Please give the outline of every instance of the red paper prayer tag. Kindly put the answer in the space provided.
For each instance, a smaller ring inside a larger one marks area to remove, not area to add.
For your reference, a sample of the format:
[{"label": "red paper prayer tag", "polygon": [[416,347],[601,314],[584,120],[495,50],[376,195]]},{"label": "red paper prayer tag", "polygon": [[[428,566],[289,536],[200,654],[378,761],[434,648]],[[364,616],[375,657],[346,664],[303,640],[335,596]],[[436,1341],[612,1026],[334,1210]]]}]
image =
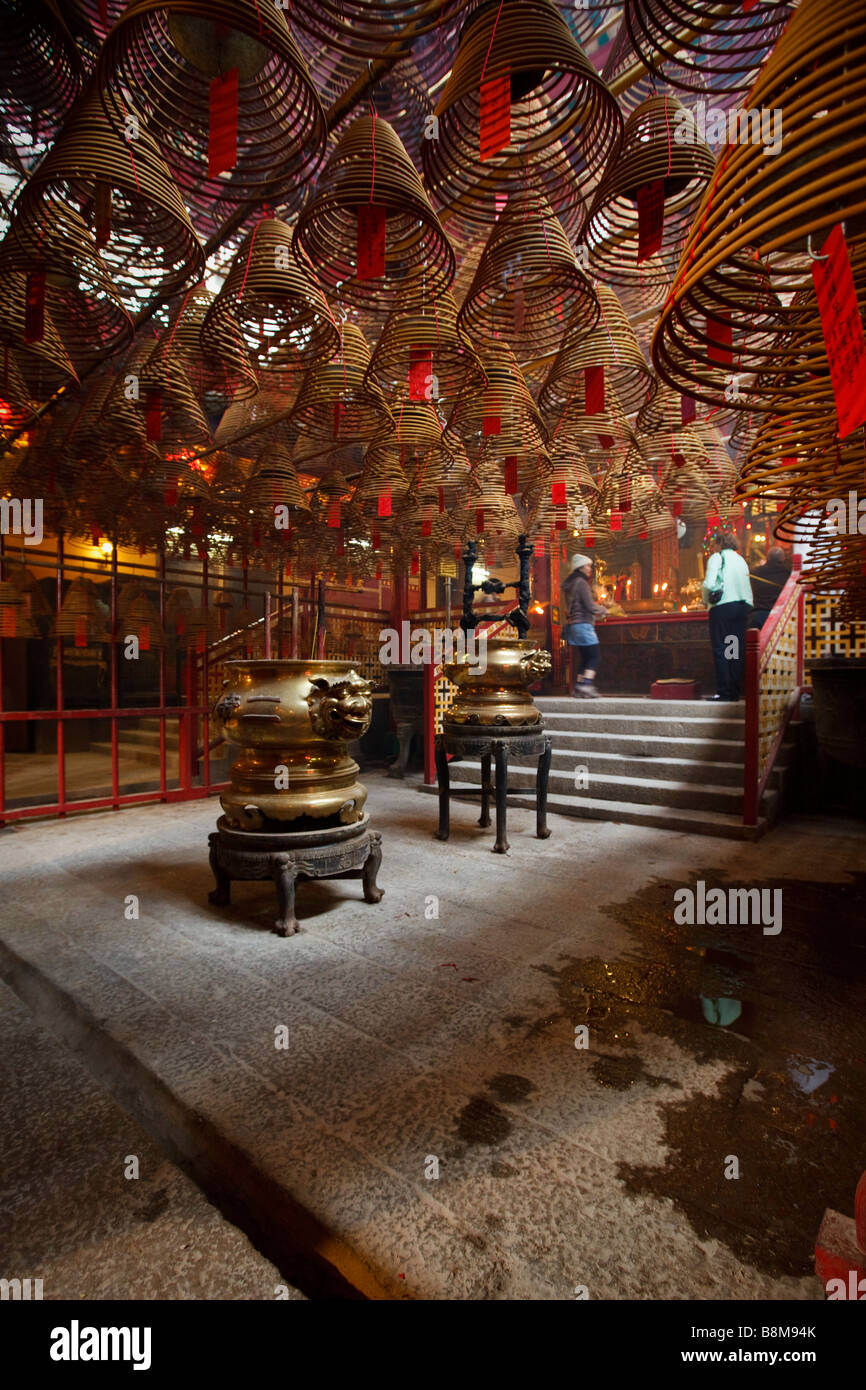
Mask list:
[{"label": "red paper prayer tag", "polygon": [[110,237],[112,202],[110,185],[100,182],[95,185],[93,198],[94,204],[94,224],[95,242],[97,249],[101,249],[108,244]]},{"label": "red paper prayer tag", "polygon": [[485,415],[482,419],[482,435],[485,437],[499,435],[501,432],[501,417],[497,415]]},{"label": "red paper prayer tag", "polygon": [[647,539],[649,534],[648,529],[642,529],[638,534],[638,539]]},{"label": "red paper prayer tag", "polygon": [[14,638],[17,632],[16,612],[15,608],[4,606],[0,611],[0,636]]},{"label": "red paper prayer tag", "polygon": [[518,490],[518,462],[516,457],[511,456],[505,459],[504,470],[504,486],[506,494],[511,495],[515,495]]},{"label": "red paper prayer tag", "polygon": [[85,618],[80,617],[75,619],[74,630],[74,645],[79,648],[87,646],[87,626]]},{"label": "red paper prayer tag", "polygon": [[754,8],[758,1],[759,0],[743,0],[743,8],[744,12],[747,12]]},{"label": "red paper prayer tag", "polygon": [[545,554],[545,543],[543,539],[534,541],[534,555],[539,558],[543,558]]},{"label": "red paper prayer tag", "polygon": [[409,396],[411,400],[428,400],[432,398],[432,380],[433,350],[427,348],[410,346],[409,353]]},{"label": "red paper prayer tag", "polygon": [[837,225],[831,231],[821,251],[828,259],[813,261],[812,274],[816,292],[836,405],[839,438],[844,438],[866,421],[866,343],[847,246],[841,227]]},{"label": "red paper prayer tag", "polygon": [[178,499],[178,480],[176,475],[167,477],[164,493],[164,501],[166,506],[176,506]]},{"label": "red paper prayer tag", "polygon": [[139,632],[139,649],[142,651],[150,651],[150,626],[146,624],[140,627]]},{"label": "red paper prayer tag", "polygon": [[209,101],[208,176],[212,179],[234,168],[237,162],[238,95],[238,69],[234,68],[224,74],[216,77],[210,82]]},{"label": "red paper prayer tag", "polygon": [[482,534],[484,527],[484,508],[476,508],[476,534]]},{"label": "red paper prayer tag", "polygon": [[411,575],[418,575],[420,570],[420,557],[419,553],[414,553],[411,558],[410,567],[410,571]]},{"label": "red paper prayer tag", "polygon": [[377,515],[381,517],[387,517],[392,515],[392,499],[390,486],[383,489],[379,494],[378,499]]},{"label": "red paper prayer tag", "polygon": [[340,401],[336,401],[333,407],[333,435],[334,439],[338,438],[346,410],[345,404]]},{"label": "red paper prayer tag", "polygon": [[385,257],[386,211],[384,205],[368,203],[359,205],[357,212],[357,246],[356,277],[359,281],[384,277],[385,271]]},{"label": "red paper prayer tag", "polygon": [[673,452],[671,456],[672,462],[674,467],[679,468],[685,466],[686,462],[685,456],[679,452]]},{"label": "red paper prayer tag", "polygon": [[556,481],[552,483],[551,492],[551,498],[554,505],[562,506],[566,504],[566,483],[563,481]]},{"label": "red paper prayer tag", "polygon": [[381,536],[379,530],[374,530],[371,534],[371,542],[373,550],[377,552],[380,548],[381,542]]},{"label": "red paper prayer tag", "polygon": [[146,439],[150,441],[159,441],[162,437],[162,405],[160,392],[151,392],[146,401],[145,423]]},{"label": "red paper prayer tag", "polygon": [[612,512],[609,519],[609,529],[612,531],[620,531],[622,528],[622,516],[617,512]]},{"label": "red paper prayer tag", "polygon": [[603,413],[605,406],[604,373],[603,365],[586,367],[584,373],[585,395],[585,415],[591,416]]},{"label": "red paper prayer tag", "polygon": [[681,500],[673,500],[671,511],[674,517],[678,517],[682,515],[683,508],[683,504]]},{"label": "red paper prayer tag", "polygon": [[690,396],[682,396],[680,404],[681,406],[681,423],[685,425],[696,420],[696,401]]},{"label": "red paper prayer tag", "polygon": [[559,515],[556,519],[554,529],[558,531],[566,529],[567,525],[567,518],[563,515]]},{"label": "red paper prayer tag", "polygon": [[594,534],[587,532],[583,539],[583,543],[586,548],[595,548],[595,539]]},{"label": "red paper prayer tag", "polygon": [[432,533],[432,518],[429,513],[430,509],[428,508],[425,515],[422,520],[422,536],[430,536]]},{"label": "red paper prayer tag", "polygon": [[707,528],[716,528],[722,525],[720,515],[716,513],[707,514],[706,521]]},{"label": "red paper prayer tag", "polygon": [[710,340],[708,347],[708,362],[723,366],[732,366],[732,328],[729,314],[725,313],[706,320],[707,335]]},{"label": "red paper prayer tag", "polygon": [[328,527],[333,528],[340,528],[340,500],[337,498],[331,500],[328,507],[327,520]]},{"label": "red paper prayer tag", "polygon": [[662,244],[664,221],[664,179],[657,179],[638,188],[637,193],[638,227],[638,247],[637,262],[641,263],[657,252]]},{"label": "red paper prayer tag", "polygon": [[26,279],[24,337],[25,342],[41,342],[44,337],[44,329],[46,273],[43,269],[28,272]]},{"label": "red paper prayer tag", "polygon": [[195,647],[197,654],[203,654],[206,648],[206,633],[204,628],[197,633]]},{"label": "red paper prayer tag", "polygon": [[445,509],[444,492],[444,488],[440,485],[438,488],[438,509],[439,513],[443,513]]},{"label": "red paper prayer tag", "polygon": [[510,71],[482,82],[480,92],[480,157],[483,162],[509,146],[511,139],[511,82]]},{"label": "red paper prayer tag", "polygon": [[606,434],[598,434],[599,445],[603,449],[609,449],[613,448],[614,442],[614,437]]},{"label": "red paper prayer tag", "polygon": [[798,458],[795,456],[782,456],[781,462],[783,467],[796,467],[798,463]]}]

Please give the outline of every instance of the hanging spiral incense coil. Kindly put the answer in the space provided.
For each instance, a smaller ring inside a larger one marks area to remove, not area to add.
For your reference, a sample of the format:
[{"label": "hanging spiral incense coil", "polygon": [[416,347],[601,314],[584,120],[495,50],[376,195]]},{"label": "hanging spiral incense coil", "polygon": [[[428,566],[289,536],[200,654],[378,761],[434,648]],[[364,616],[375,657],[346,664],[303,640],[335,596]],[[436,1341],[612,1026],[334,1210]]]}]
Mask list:
[{"label": "hanging spiral incense coil", "polygon": [[236,342],[239,327],[242,351],[249,357],[257,371],[267,374],[274,372],[299,376],[314,362],[327,362],[339,348],[339,328],[317,283],[312,267],[292,247],[292,229],[280,219],[268,218],[258,222],[238,250],[225,281],[206,314],[200,331],[203,351],[217,359]]},{"label": "hanging spiral incense coil", "polygon": [[473,347],[458,327],[456,306],[450,292],[445,292],[437,299],[424,302],[418,310],[408,311],[399,306],[391,313],[385,323],[368,367],[368,374],[387,394],[406,383],[411,395],[452,403],[460,393],[480,390],[487,381],[482,365]]},{"label": "hanging spiral incense coil", "polygon": [[574,529],[579,521],[586,525],[596,501],[598,489],[579,451],[572,449],[559,449],[553,459],[549,477],[535,482],[524,493],[521,500],[529,514],[528,535],[548,535]]},{"label": "hanging spiral incense coil", "polygon": [[[383,310],[421,305],[428,296],[434,298],[447,290],[455,275],[455,254],[434,212],[414,165],[392,127],[385,120],[363,115],[348,128],[322,171],[314,198],[300,213],[294,235],[314,266],[321,282],[339,295],[346,304]],[[363,251],[365,234],[371,242],[382,238],[385,245]],[[375,214],[383,219],[376,229],[364,227]]]},{"label": "hanging spiral incense coil", "polygon": [[606,468],[634,447],[634,436],[613,387],[605,383],[603,403],[590,401],[591,414],[586,411],[586,376],[582,378],[578,378],[575,392],[550,437],[551,447],[555,450],[560,447],[571,446],[579,449],[593,473]]},{"label": "hanging spiral incense coil", "polygon": [[23,132],[30,131],[33,152],[53,139],[80,90],[83,78],[83,65],[72,35],[57,6],[38,0],[6,0],[3,17],[3,43],[0,49],[0,127],[9,146],[21,149]]},{"label": "hanging spiral incense coil", "polygon": [[539,409],[547,416],[560,414],[585,387],[585,373],[588,368],[602,368],[606,387],[610,383],[625,413],[629,414],[643,406],[655,394],[656,380],[642,353],[632,328],[615,293],[599,283],[595,288],[600,310],[599,324],[587,334],[578,326],[570,326],[541,389],[538,400]]},{"label": "hanging spiral incense coil", "polygon": [[[812,237],[818,250],[832,225],[845,221],[848,245],[854,255],[866,232],[866,17],[856,0],[842,0],[829,11],[816,0],[802,0],[749,94],[750,110],[781,113],[783,134],[781,153],[764,154],[764,136],[758,131],[759,143],[728,144],[697,212],[672,291],[659,322],[653,344],[653,359],[660,374],[673,386],[694,379],[696,395],[711,402],[720,398],[724,375],[707,369],[730,345],[717,333],[707,333],[701,318],[706,298],[716,296],[736,332],[734,358],[744,336],[747,350],[744,370],[771,373],[778,360],[770,347],[755,360],[750,353],[756,294],[733,300],[731,266],[744,267],[757,245],[771,291],[781,300],[809,285],[808,243]],[[785,332],[787,309],[766,323],[767,329]],[[756,394],[746,393],[745,408],[769,409]],[[829,94],[842,93],[838,106]]]},{"label": "hanging spiral incense coil", "polygon": [[506,343],[495,340],[486,345],[482,360],[487,378],[487,386],[479,392],[461,394],[446,425],[446,446],[453,439],[464,448],[472,463],[479,457],[486,444],[496,453],[506,456],[543,450],[547,441],[547,432],[512,352]]},{"label": "hanging spiral incense coil", "polygon": [[502,471],[495,462],[481,462],[474,467],[468,481],[468,517],[462,531],[462,539],[470,539],[483,533],[489,540],[515,540],[522,529],[514,498],[505,491]]},{"label": "hanging spiral incense coil", "polygon": [[625,0],[623,15],[634,48],[647,68],[658,78],[681,88],[719,92],[748,91],[753,74],[776,42],[791,14],[793,0],[759,0],[749,8],[737,2],[720,7],[706,0]]},{"label": "hanging spiral incense coil", "polygon": [[[605,170],[593,197],[585,233],[594,271],[604,280],[614,284],[638,281],[644,289],[667,287],[678,265],[682,243],[690,227],[696,206],[714,170],[715,158],[697,130],[692,114],[673,96],[647,99],[627,119],[621,149]],[[689,142],[680,142],[684,132]]]},{"label": "hanging spiral incense coil", "polygon": [[[285,13],[275,4],[262,5],[248,0],[131,0],[103,44],[97,72],[99,86],[113,94],[132,92],[150,131],[156,137],[185,197],[193,190],[202,202],[240,203],[291,197],[317,168],[325,147],[325,117],[302,56],[289,31]],[[216,162],[215,136],[221,143],[228,133],[230,149]],[[212,130],[212,106],[219,105],[219,131]],[[117,119],[107,104],[108,120]]]},{"label": "hanging spiral incense coil", "polygon": [[577,266],[573,250],[545,198],[536,192],[514,192],[498,219],[484,249],[474,279],[458,316],[458,325],[467,337],[481,346],[487,339],[505,338],[518,358],[556,351],[566,327],[578,334],[590,333],[599,319],[599,303],[590,280]]},{"label": "hanging spiral incense coil", "polygon": [[305,0],[293,0],[292,20],[316,41],[317,46],[325,45],[351,54],[361,52],[365,59],[385,55],[390,45],[404,37],[404,31],[410,29],[413,39],[443,24],[449,16],[463,8],[466,0],[439,0],[434,5],[424,0]]},{"label": "hanging spiral incense coil", "polygon": [[141,592],[131,599],[123,615],[118,620],[116,641],[125,643],[131,635],[136,638],[141,652],[147,652],[154,649],[159,650],[167,645],[167,638],[161,622],[158,609],[145,592]]},{"label": "hanging spiral incense coil", "polygon": [[383,452],[372,456],[368,453],[361,475],[355,487],[352,498],[353,505],[378,526],[389,526],[395,510],[410,492],[410,481],[394,454]]},{"label": "hanging spiral incense coil", "polygon": [[149,359],[155,368],[165,358],[180,361],[199,401],[209,410],[211,403],[218,407],[225,405],[226,399],[244,400],[258,393],[259,385],[243,341],[239,325],[232,319],[230,307],[224,310],[218,355],[211,352],[202,345],[202,325],[215,297],[203,284],[195,287],[184,296],[155,345]]},{"label": "hanging spiral incense coil", "polygon": [[[432,104],[427,94],[426,82],[410,58],[398,63],[377,78],[370,90],[370,100],[377,113],[377,118],[387,120],[407,149],[416,150],[419,146],[432,114]],[[331,88],[331,100],[335,101],[357,81],[360,71],[366,68],[366,64],[356,51],[354,61],[348,60],[346,76],[339,85],[339,91]],[[354,117],[354,113],[348,111],[345,117],[333,129],[331,134],[339,139]],[[310,70],[315,82],[317,74],[316,62],[310,62]],[[326,100],[321,83],[316,83],[321,96]],[[334,54],[330,53],[326,57],[333,59]]]},{"label": "hanging spiral incense coil", "polygon": [[67,205],[54,201],[43,205],[37,232],[15,218],[0,247],[0,279],[5,279],[10,271],[29,275],[32,290],[38,290],[41,311],[49,314],[76,369],[80,373],[123,347],[133,335],[132,322],[102,259],[94,248],[89,229],[77,213]]},{"label": "hanging spiral incense coil", "polygon": [[86,578],[77,578],[69,584],[54,623],[54,634],[58,637],[74,637],[76,645],[82,646],[98,644],[110,641],[111,635],[108,628],[106,607],[99,599],[97,591],[92,581]]},{"label": "hanging spiral incense coil", "polygon": [[[109,123],[100,96],[91,85],[76,105],[57,140],[31,175],[16,205],[16,219],[38,241],[46,208],[55,201],[74,208],[91,230],[94,243],[110,275],[133,309],[139,307],[137,296],[143,291],[170,296],[204,272],[204,254],[177,188],[153,138],[142,125],[136,142],[123,139],[116,133],[125,113],[118,108]],[[106,94],[107,104],[117,100]]]},{"label": "hanging spiral incense coil", "polygon": [[[426,186],[465,218],[488,224],[494,220],[497,195],[523,185],[524,165],[530,157],[544,193],[557,216],[565,220],[564,212],[613,155],[622,134],[622,119],[614,98],[586,58],[555,5],[548,0],[491,0],[472,13],[463,28],[453,67],[436,108],[439,139],[423,141],[422,156]],[[490,157],[482,159],[482,83],[485,91],[485,153]],[[509,83],[501,97],[493,83]]]},{"label": "hanging spiral incense coil", "polygon": [[243,495],[243,503],[271,526],[275,526],[275,509],[285,507],[292,513],[310,513],[310,502],[300,483],[288,449],[277,441],[267,444],[247,483]]},{"label": "hanging spiral incense coil", "polygon": [[288,418],[297,400],[301,382],[292,383],[286,391],[281,380],[276,388],[268,377],[268,384],[261,387],[256,396],[235,400],[228,406],[214,434],[214,443],[221,449],[236,456],[256,458],[266,445],[269,435],[275,433],[287,443],[289,439],[290,429]]},{"label": "hanging spiral incense coil", "polygon": [[367,372],[370,362],[370,351],[362,332],[351,323],[341,323],[341,341],[337,352],[329,363],[317,363],[311,368],[303,382],[292,417],[292,424],[300,431],[314,434],[333,442],[334,448],[340,443],[369,440],[376,435],[393,428],[393,421],[385,399],[375,382],[368,380]]},{"label": "hanging spiral incense coil", "polygon": [[[8,271],[0,274],[0,355],[0,390],[5,398],[14,403],[17,395],[22,405],[27,398],[37,402],[45,401],[59,388],[78,381],[77,373],[47,307],[43,309],[39,341],[27,341],[26,276],[22,273]],[[0,257],[3,250],[5,242],[0,245]]]}]

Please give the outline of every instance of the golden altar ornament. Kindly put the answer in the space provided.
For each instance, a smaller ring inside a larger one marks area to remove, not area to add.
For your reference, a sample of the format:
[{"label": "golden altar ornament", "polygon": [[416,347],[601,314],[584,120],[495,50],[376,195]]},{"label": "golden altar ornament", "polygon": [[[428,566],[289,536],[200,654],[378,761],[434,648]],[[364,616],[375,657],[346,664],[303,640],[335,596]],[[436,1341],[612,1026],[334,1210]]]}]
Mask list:
[{"label": "golden altar ornament", "polygon": [[456,660],[443,666],[444,673],[458,688],[458,693],[446,716],[447,724],[520,727],[539,724],[542,717],[527,689],[551,670],[551,656],[534,641],[505,637],[484,641],[482,633],[477,654],[467,653]]}]

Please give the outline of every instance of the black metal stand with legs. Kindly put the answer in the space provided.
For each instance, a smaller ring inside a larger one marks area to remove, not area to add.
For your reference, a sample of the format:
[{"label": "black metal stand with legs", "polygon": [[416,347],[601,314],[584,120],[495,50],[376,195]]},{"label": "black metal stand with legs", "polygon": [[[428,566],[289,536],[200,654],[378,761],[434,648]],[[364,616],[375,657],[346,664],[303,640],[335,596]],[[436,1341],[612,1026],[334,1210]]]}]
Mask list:
[{"label": "black metal stand with legs", "polygon": [[439,822],[436,838],[447,842],[450,831],[450,786],[449,754],[454,761],[478,755],[481,763],[481,812],[478,824],[482,829],[490,827],[490,794],[495,798],[495,840],[492,853],[506,854],[509,849],[507,834],[507,804],[509,752],[518,757],[537,756],[536,791],[536,837],[545,840],[551,833],[547,825],[547,794],[552,753],[551,740],[539,726],[515,729],[493,727],[485,731],[476,726],[446,725],[445,732],[436,739],[436,762],[439,802]]}]

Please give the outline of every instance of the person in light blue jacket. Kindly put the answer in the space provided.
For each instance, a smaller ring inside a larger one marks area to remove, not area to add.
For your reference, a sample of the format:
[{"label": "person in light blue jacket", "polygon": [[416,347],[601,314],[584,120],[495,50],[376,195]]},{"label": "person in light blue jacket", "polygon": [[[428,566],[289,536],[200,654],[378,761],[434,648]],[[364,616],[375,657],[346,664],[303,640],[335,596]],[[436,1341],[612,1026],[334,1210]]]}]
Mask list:
[{"label": "person in light blue jacket", "polygon": [[[715,667],[717,691],[713,699],[718,701],[737,702],[741,692],[745,652],[745,635],[749,617],[754,605],[748,566],[739,551],[739,543],[734,533],[717,533],[713,536],[703,584],[703,597],[709,608],[709,629]],[[713,595],[720,591],[718,599],[713,602]]]}]

